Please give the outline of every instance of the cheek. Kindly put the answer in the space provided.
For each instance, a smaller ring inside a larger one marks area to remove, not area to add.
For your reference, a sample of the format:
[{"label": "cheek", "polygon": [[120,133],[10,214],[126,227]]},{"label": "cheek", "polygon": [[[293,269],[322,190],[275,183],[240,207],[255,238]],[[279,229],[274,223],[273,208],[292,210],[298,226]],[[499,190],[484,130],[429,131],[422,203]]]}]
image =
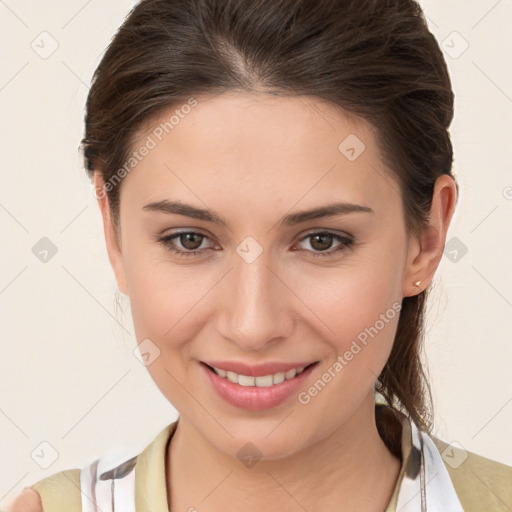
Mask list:
[{"label": "cheek", "polygon": [[193,327],[200,322],[198,316],[203,310],[201,304],[215,283],[210,281],[206,273],[202,273],[200,278],[192,268],[178,267],[167,262],[153,262],[143,265],[138,265],[136,270],[134,267],[127,278],[130,294],[130,302],[134,324],[138,337],[151,337],[171,345],[176,341],[190,339],[194,336]]},{"label": "cheek", "polygon": [[[402,279],[405,263],[405,256],[398,232],[394,243],[384,240],[366,251],[359,260],[355,255],[346,266],[342,265],[339,269],[330,269],[322,275],[317,271],[313,276],[306,272],[298,283],[298,293],[305,301],[316,317],[311,321],[316,331],[323,333],[323,338],[333,350],[326,367],[331,366],[340,355],[344,374],[343,385],[347,390],[359,387],[366,388],[374,382],[389,357],[399,320],[402,298]],[[336,369],[338,374],[341,369],[339,364]]]},{"label": "cheek", "polygon": [[324,322],[328,332],[336,338],[344,339],[353,338],[368,327],[372,326],[387,312],[386,320],[393,320],[396,312],[392,305],[401,304],[401,283],[400,276],[393,271],[388,272],[383,268],[372,270],[367,268],[361,269],[351,268],[347,272],[331,273],[327,282],[320,286],[313,287],[314,282],[307,278],[308,282],[304,284],[304,288],[310,289],[309,293],[305,295],[307,304],[313,311],[318,312],[318,317]]},{"label": "cheek", "polygon": [[204,311],[201,306],[201,299],[207,295],[209,284],[206,279],[199,279],[182,267],[177,268],[168,262],[144,262],[140,259],[138,265],[131,265],[127,279],[130,292],[130,305],[137,342],[141,343],[141,354],[144,346],[158,355],[146,367],[151,377],[164,396],[179,412],[190,408],[190,396],[183,391],[185,383],[191,381],[190,368],[190,361],[193,357],[191,341],[198,337],[205,322]]},{"label": "cheek", "polygon": [[[322,323],[328,325],[329,329],[322,325],[321,332],[325,333],[319,346],[320,354],[325,356],[318,371],[317,379],[301,391],[297,398],[299,403],[305,407],[303,411],[313,409],[315,413],[327,419],[324,426],[328,430],[345,421],[359,408],[363,400],[373,393],[375,382],[389,358],[397,328],[401,305],[401,296],[391,297],[386,279],[372,280],[367,276],[370,287],[362,286],[361,280],[345,278],[342,282],[332,281],[333,290],[328,301],[318,296],[316,302],[312,302],[311,308],[321,312]],[[320,330],[320,322],[315,320],[316,332]]]},{"label": "cheek", "polygon": [[133,320],[138,342],[145,338],[157,340],[182,340],[182,336],[178,335],[197,313],[199,308],[194,307],[215,283],[210,283],[206,272],[198,270],[199,267],[190,266],[171,260],[171,256],[158,244],[152,240],[146,240],[149,235],[142,230],[135,229],[131,232],[127,232],[123,241],[123,261]]},{"label": "cheek", "polygon": [[324,333],[324,339],[335,351],[333,358],[340,356],[344,357],[343,365],[365,369],[367,377],[375,379],[384,365],[391,350],[398,323],[401,304],[401,295],[389,291],[396,287],[390,280],[390,276],[384,273],[373,276],[369,273],[365,273],[360,278],[355,270],[351,275],[342,276],[338,279],[331,278],[328,286],[308,296],[308,305],[313,311],[318,312],[318,319],[314,320],[315,330]]}]

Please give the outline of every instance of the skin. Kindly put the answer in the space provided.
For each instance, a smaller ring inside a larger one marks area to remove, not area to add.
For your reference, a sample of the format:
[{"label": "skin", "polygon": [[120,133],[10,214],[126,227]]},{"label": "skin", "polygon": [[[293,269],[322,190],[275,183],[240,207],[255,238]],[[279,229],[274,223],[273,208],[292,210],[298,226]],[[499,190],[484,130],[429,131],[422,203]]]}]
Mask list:
[{"label": "skin", "polygon": [[[339,510],[380,511],[386,508],[401,466],[382,441],[375,425],[374,384],[390,353],[398,321],[398,314],[306,405],[300,404],[295,395],[272,409],[255,412],[233,407],[218,396],[206,379],[199,360],[286,361],[320,361],[302,389],[307,390],[348,349],[355,338],[395,304],[427,287],[439,264],[456,200],[456,186],[449,176],[440,176],[435,185],[429,224],[420,239],[406,234],[399,187],[379,158],[374,129],[362,119],[347,116],[338,106],[315,97],[286,97],[257,92],[231,92],[197,99],[198,103],[125,178],[121,186],[120,226],[113,225],[106,196],[99,199],[108,253],[120,291],[129,296],[137,341],[150,338],[161,353],[147,368],[160,390],[179,412],[180,420],[166,457],[168,500],[171,510],[229,511]],[[335,202],[344,201],[370,207],[374,213],[354,212],[282,228],[277,222],[285,215]],[[142,210],[145,204],[166,199],[176,200],[214,211],[226,220],[227,227],[180,215]],[[188,230],[205,236],[196,240],[174,239],[174,248],[200,250],[199,254],[181,258],[154,238]],[[349,161],[337,148],[349,134],[356,134],[366,148],[354,161]],[[251,264],[236,254],[237,246],[250,235],[263,251]],[[249,441],[263,454],[255,465],[246,468],[236,454]],[[339,252],[331,252],[343,245],[334,238],[316,242],[310,234],[327,231],[351,237],[355,243]],[[178,106],[146,125],[133,146],[135,150]],[[96,172],[93,185],[102,187],[101,176]]]},{"label": "skin", "polygon": [[38,493],[32,489],[28,488],[23,490],[21,493],[11,499],[7,498],[0,503],[0,510],[3,512],[42,512],[42,505],[40,497]]}]

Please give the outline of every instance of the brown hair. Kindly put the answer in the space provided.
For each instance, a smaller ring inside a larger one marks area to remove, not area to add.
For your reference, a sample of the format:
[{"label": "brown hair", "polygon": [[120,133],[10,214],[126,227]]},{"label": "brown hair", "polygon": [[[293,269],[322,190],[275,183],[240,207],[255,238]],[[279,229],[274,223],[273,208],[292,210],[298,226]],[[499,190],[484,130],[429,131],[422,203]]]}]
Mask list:
[{"label": "brown hair", "polygon": [[[346,111],[364,119],[377,129],[377,138],[382,159],[401,189],[407,233],[418,236],[427,224],[435,180],[442,174],[452,175],[452,146],[448,130],[453,116],[453,94],[446,64],[436,39],[429,31],[421,7],[413,0],[142,0],[131,12],[114,37],[94,74],[87,102],[83,146],[85,163],[90,174],[97,170],[110,183],[129,158],[134,140],[144,123],[176,104],[184,104],[194,95],[217,93],[231,89],[260,90],[292,95],[311,95],[334,102]],[[430,431],[432,414],[430,392],[420,358],[424,332],[424,312],[427,294],[423,292],[404,299],[392,352],[380,376],[381,393],[392,407],[406,413],[422,428]],[[120,183],[107,189],[114,225],[118,224]]]}]

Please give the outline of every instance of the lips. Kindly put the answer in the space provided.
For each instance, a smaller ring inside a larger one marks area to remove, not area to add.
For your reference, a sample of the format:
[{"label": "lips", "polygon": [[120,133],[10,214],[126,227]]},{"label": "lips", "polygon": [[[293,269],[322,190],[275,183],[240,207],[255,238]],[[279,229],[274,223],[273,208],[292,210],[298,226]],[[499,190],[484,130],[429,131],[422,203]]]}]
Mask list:
[{"label": "lips", "polygon": [[[215,362],[215,366],[204,362],[200,364],[210,383],[218,395],[228,403],[236,407],[251,410],[262,410],[277,406],[289,398],[297,394],[316,367],[318,361],[311,363],[269,363],[253,366],[242,363]],[[268,381],[268,376],[280,376],[288,372],[289,377],[272,384]],[[227,372],[225,377],[218,374],[219,369]],[[236,369],[247,373],[237,373],[231,370]],[[304,368],[297,374],[296,369]],[[231,380],[226,377],[231,374]],[[275,369],[280,371],[271,373]],[[233,382],[235,375],[237,381]],[[251,373],[256,375],[247,375]]]}]

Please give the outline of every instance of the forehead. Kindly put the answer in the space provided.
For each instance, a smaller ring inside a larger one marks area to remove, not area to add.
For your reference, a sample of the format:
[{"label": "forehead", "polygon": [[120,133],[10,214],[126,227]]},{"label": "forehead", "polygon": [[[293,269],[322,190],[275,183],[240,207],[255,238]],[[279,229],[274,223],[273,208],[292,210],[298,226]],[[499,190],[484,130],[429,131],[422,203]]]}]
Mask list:
[{"label": "forehead", "polygon": [[153,200],[158,196],[184,194],[188,197],[228,198],[233,203],[238,196],[243,203],[252,200],[264,203],[266,199],[288,203],[307,195],[304,201],[343,200],[378,203],[389,199],[385,194],[396,194],[397,187],[392,181],[380,158],[374,128],[364,120],[349,114],[333,103],[316,97],[297,96],[293,97],[232,91],[213,96],[198,96],[171,107],[146,123],[132,147],[136,152],[145,145],[151,148],[125,179],[123,194],[138,202]]}]

